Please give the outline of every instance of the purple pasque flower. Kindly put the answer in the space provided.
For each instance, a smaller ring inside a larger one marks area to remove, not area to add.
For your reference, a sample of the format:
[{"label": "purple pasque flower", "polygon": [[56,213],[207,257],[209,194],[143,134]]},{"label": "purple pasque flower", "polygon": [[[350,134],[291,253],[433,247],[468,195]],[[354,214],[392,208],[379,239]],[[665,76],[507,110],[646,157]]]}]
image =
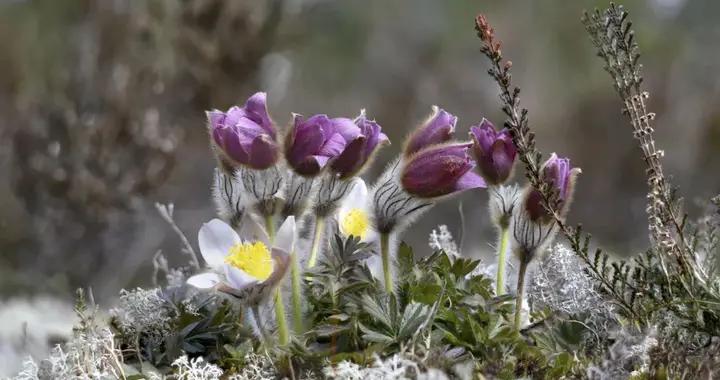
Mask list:
[{"label": "purple pasque flower", "polygon": [[278,154],[278,146],[276,142],[276,131],[267,111],[266,102],[266,93],[258,92],[250,97],[243,107],[232,106],[227,112],[216,110],[208,111],[207,116],[213,143],[224,158],[235,165],[244,165],[254,169],[266,169],[272,166],[277,162]]},{"label": "purple pasque flower", "polygon": [[517,150],[511,136],[510,131],[506,128],[499,132],[497,132],[493,124],[486,119],[483,119],[480,124],[471,127],[470,135],[473,141],[473,149],[480,173],[487,182],[493,185],[498,185],[504,183],[509,177],[513,168],[514,162],[517,154]]},{"label": "purple pasque flower", "polygon": [[287,137],[285,147],[285,156],[290,166],[299,174],[305,176],[315,176],[325,167],[328,162],[341,154],[347,145],[349,139],[360,134],[359,128],[353,124],[351,119],[330,119],[327,115],[321,114],[315,115],[305,119],[301,115],[295,114],[293,126]]},{"label": "purple pasque flower", "polygon": [[330,165],[330,169],[341,178],[349,178],[359,173],[368,162],[375,151],[383,144],[389,144],[389,140],[387,136],[381,132],[381,126],[373,120],[367,120],[364,110],[354,121],[342,118],[334,119],[336,130],[345,137],[347,144],[342,153],[335,158]]},{"label": "purple pasque flower", "polygon": [[[572,168],[568,158],[560,158],[554,152],[550,157],[543,165],[541,170],[543,181],[549,184],[553,188],[556,198],[558,210],[562,217],[566,213],[571,200],[577,175],[581,173],[581,168]],[[525,200],[525,207],[531,220],[536,221],[541,219],[548,220],[550,216],[542,205],[542,196],[538,190],[534,189],[530,189]]]},{"label": "purple pasque flower", "polygon": [[412,195],[423,198],[433,198],[451,194],[460,191],[475,188],[485,188],[486,184],[482,177],[472,170],[476,164],[468,152],[472,143],[458,143],[446,145],[434,146],[422,150],[408,158],[401,173],[401,183],[406,192]]},{"label": "purple pasque flower", "polygon": [[433,106],[433,112],[426,121],[413,132],[408,138],[404,150],[404,155],[408,156],[426,147],[447,142],[453,137],[457,120],[457,117],[436,106]]}]

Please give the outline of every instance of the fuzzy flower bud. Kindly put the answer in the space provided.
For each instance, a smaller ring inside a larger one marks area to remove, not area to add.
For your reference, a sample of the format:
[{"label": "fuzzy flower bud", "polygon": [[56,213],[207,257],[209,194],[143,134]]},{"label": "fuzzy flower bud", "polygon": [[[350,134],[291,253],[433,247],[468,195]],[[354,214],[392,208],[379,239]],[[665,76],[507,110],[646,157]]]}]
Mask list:
[{"label": "fuzzy flower bud", "polygon": [[353,122],[348,119],[330,119],[327,115],[321,114],[312,116],[306,119],[296,114],[294,118],[294,124],[286,139],[285,150],[286,159],[295,172],[304,176],[317,176],[329,161],[335,158],[343,152],[347,145],[347,139],[359,135],[359,130],[356,125],[354,130],[348,126]]},{"label": "fuzzy flower bud", "polygon": [[226,112],[216,110],[208,111],[207,114],[212,142],[219,154],[222,162],[232,167],[241,165],[260,170],[269,168],[277,163],[278,153],[278,147],[276,141],[276,131],[267,111],[266,102],[266,93],[258,92],[249,98],[243,107],[234,106]]},{"label": "fuzzy flower bud", "polygon": [[473,149],[478,165],[480,173],[489,184],[498,185],[504,183],[509,177],[512,171],[517,152],[511,136],[509,130],[504,129],[498,133],[490,121],[483,119],[481,124],[471,127],[470,135],[473,141]]},{"label": "fuzzy flower bud", "polygon": [[450,140],[454,134],[457,117],[436,106],[433,106],[433,112],[427,120],[408,137],[404,151],[404,156],[409,156],[429,146],[444,143]]},{"label": "fuzzy flower bud", "polygon": [[[581,173],[580,168],[572,168],[568,158],[559,158],[554,152],[549,159],[544,164],[542,168],[542,175],[545,182],[551,185],[555,194],[559,211],[562,216],[567,212],[572,196],[577,175]],[[543,220],[549,220],[550,216],[542,204],[542,196],[538,190],[534,189],[530,189],[526,196],[525,203],[525,208],[530,219],[534,221]]]},{"label": "fuzzy flower bud", "polygon": [[423,198],[433,198],[448,195],[460,191],[475,188],[486,188],[485,180],[473,171],[475,163],[469,155],[468,151],[471,145],[470,143],[461,143],[431,147],[420,151],[408,158],[401,174],[401,182],[405,191],[412,195]]},{"label": "fuzzy flower bud", "polygon": [[379,124],[372,120],[367,120],[364,110],[354,121],[342,118],[333,119],[336,129],[346,139],[347,144],[344,150],[333,161],[330,165],[331,171],[339,175],[340,178],[349,178],[359,173],[369,161],[375,151],[383,144],[389,144],[389,138],[382,132]]}]

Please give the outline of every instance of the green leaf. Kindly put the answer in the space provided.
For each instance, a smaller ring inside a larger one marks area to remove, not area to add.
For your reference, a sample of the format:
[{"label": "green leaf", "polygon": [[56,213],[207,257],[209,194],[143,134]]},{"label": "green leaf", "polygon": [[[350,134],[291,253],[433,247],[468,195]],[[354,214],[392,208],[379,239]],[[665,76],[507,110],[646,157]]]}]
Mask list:
[{"label": "green leaf", "polygon": [[392,319],[387,310],[379,303],[377,299],[372,298],[369,294],[365,293],[361,299],[362,305],[362,309],[369,314],[372,318],[381,323],[388,328],[392,328],[393,324]]}]

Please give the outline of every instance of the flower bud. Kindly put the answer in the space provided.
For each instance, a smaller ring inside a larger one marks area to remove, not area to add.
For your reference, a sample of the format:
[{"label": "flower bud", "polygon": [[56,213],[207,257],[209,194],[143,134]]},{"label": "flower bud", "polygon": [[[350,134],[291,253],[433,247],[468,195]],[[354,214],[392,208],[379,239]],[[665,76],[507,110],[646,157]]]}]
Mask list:
[{"label": "flower bud", "polygon": [[331,170],[342,178],[348,178],[358,174],[369,161],[372,155],[381,144],[389,143],[389,139],[381,130],[380,125],[373,121],[367,119],[363,111],[352,123],[359,133],[349,132],[353,130],[347,123],[348,119],[334,119],[337,130],[347,138],[347,145],[341,154],[334,159],[330,166]]},{"label": "flower bud", "polygon": [[478,125],[471,127],[470,135],[473,140],[473,149],[478,165],[480,173],[489,184],[498,185],[504,183],[509,177],[512,171],[517,151],[509,131],[510,130],[504,129],[498,133],[492,123],[485,119]]},{"label": "flower bud", "polygon": [[207,112],[212,142],[219,152],[221,161],[232,167],[241,165],[260,170],[271,167],[277,162],[278,154],[278,147],[276,141],[276,131],[267,111],[266,104],[266,93],[258,92],[249,98],[243,108],[235,106],[224,112],[216,110]]},{"label": "flower bud", "polygon": [[[559,158],[554,152],[549,159],[544,163],[541,170],[543,181],[547,183],[551,186],[556,197],[555,199],[559,213],[563,217],[567,212],[572,196],[577,175],[581,173],[580,168],[571,168],[570,160],[567,158]],[[526,210],[530,219],[534,221],[543,220],[549,220],[550,216],[542,204],[542,194],[536,189],[531,188],[527,193],[524,201]]]},{"label": "flower bud", "polygon": [[330,160],[335,158],[345,149],[347,142],[345,134],[349,137],[359,135],[359,129],[348,128],[347,122],[343,120],[331,119],[323,114],[315,115],[305,120],[301,115],[295,114],[294,119],[294,124],[286,139],[285,150],[285,156],[290,166],[299,174],[305,176],[315,176],[323,169]]},{"label": "flower bud", "polygon": [[431,147],[420,151],[408,158],[401,175],[401,182],[405,191],[412,195],[423,198],[433,198],[451,194],[462,190],[486,187],[485,181],[473,171],[475,163],[467,152],[472,144],[466,143]]},{"label": "flower bud", "polygon": [[404,151],[404,156],[409,156],[429,146],[444,143],[450,140],[453,136],[457,119],[457,117],[436,106],[433,106],[433,114],[418,128],[408,137]]}]

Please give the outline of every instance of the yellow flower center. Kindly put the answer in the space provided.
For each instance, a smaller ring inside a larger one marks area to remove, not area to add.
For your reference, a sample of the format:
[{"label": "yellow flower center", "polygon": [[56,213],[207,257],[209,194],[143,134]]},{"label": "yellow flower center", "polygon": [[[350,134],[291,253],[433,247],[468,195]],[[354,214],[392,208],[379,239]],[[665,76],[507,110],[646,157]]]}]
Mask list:
[{"label": "yellow flower center", "polygon": [[273,270],[273,261],[269,248],[263,243],[258,241],[253,243],[243,243],[237,244],[231,247],[228,254],[225,258],[225,262],[241,270],[251,276],[261,281],[266,280],[271,274]]},{"label": "yellow flower center", "polygon": [[342,216],[339,225],[341,232],[348,237],[350,235],[364,239],[369,227],[370,223],[367,213],[363,210],[358,208],[352,208]]}]

